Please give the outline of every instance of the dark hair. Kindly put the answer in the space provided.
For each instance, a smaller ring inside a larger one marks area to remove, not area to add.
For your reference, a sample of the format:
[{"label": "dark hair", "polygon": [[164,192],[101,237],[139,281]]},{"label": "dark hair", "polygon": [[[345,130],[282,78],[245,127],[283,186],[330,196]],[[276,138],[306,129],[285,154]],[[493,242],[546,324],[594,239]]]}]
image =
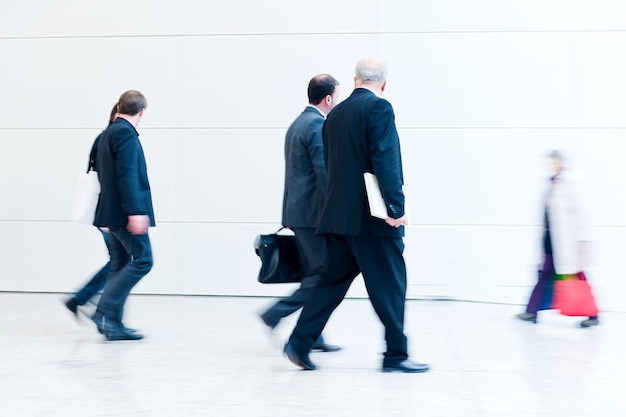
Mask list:
[{"label": "dark hair", "polygon": [[147,102],[143,94],[138,91],[134,90],[130,90],[123,93],[118,102],[118,112],[121,114],[129,115],[133,116],[139,113],[143,109],[147,108]]},{"label": "dark hair", "polygon": [[118,112],[118,102],[117,104],[116,102],[111,111],[109,120],[109,124],[113,122],[115,120],[117,112]]},{"label": "dark hair", "polygon": [[339,84],[338,81],[331,76],[327,74],[321,74],[312,78],[309,83],[308,88],[308,93],[309,103],[315,105],[319,104],[326,96],[331,95],[335,92],[335,87]]}]

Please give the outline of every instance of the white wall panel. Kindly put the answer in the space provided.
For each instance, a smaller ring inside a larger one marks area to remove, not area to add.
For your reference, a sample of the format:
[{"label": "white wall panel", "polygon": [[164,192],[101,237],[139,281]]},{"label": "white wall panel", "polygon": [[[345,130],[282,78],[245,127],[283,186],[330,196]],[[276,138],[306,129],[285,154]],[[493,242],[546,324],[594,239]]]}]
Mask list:
[{"label": "white wall panel", "polygon": [[281,222],[284,166],[283,154],[284,140],[284,130],[226,130],[213,129],[184,131],[182,137],[178,139],[178,145],[181,150],[181,155],[178,166],[181,170],[174,183],[178,197],[176,203],[176,218],[188,222],[205,222],[209,221],[232,222],[266,222],[277,223]]},{"label": "white wall panel", "polygon": [[[240,0],[223,3],[197,1],[80,2],[73,0],[0,3],[0,252],[0,290],[69,291],[103,262],[104,248],[96,230],[67,222],[77,172],[83,169],[92,140],[106,123],[110,107],[124,89],[140,89],[150,104],[139,128],[148,163],[158,226],[151,233],[155,254],[155,269],[135,290],[145,293],[279,295],[290,292],[294,286],[263,286],[255,282],[259,262],[251,249],[254,235],[274,231],[280,219],[283,166],[282,143],[285,130],[306,104],[306,83],[315,73],[329,72],[339,79],[344,99],[351,91],[354,63],[364,55],[379,55],[389,62],[389,84],[385,96],[393,103],[402,140],[406,184],[414,225],[407,231],[406,246],[410,296],[447,297],[498,302],[524,302],[534,278],[538,226],[545,169],[543,157],[548,149],[563,148],[572,164],[588,178],[588,199],[596,232],[594,266],[590,273],[604,308],[622,309],[619,253],[626,219],[623,153],[626,59],[621,52],[626,41],[625,6],[619,1],[522,0],[360,1],[303,3],[280,1],[269,4]],[[349,295],[366,295],[359,277]]]},{"label": "white wall panel", "polygon": [[337,36],[294,36],[278,36],[230,37],[191,37],[181,41],[183,61],[181,68],[181,104],[184,110],[181,115],[183,125],[194,127],[219,127],[244,126],[268,128],[287,127],[307,103],[306,86],[313,75],[323,72],[330,73],[340,81],[343,97],[347,96],[353,87],[353,70],[356,59],[368,53],[366,37],[353,35]]},{"label": "white wall panel", "polygon": [[589,272],[588,277],[597,299],[599,309],[626,311],[626,302],[623,295],[626,294],[626,281],[624,278],[624,271],[626,268],[626,259],[624,256],[624,242],[626,242],[626,228],[622,227],[600,227],[595,229],[595,239],[590,251],[590,263],[592,267]]},{"label": "white wall panel", "polygon": [[512,0],[504,2],[497,0],[477,0],[470,2],[462,0],[417,1],[409,0],[346,0],[342,1],[320,0],[314,4],[284,0],[268,3],[240,0],[218,3],[214,1],[192,0],[181,1],[149,0],[127,2],[122,0],[84,2],[77,0],[48,1],[32,0],[27,2],[0,2],[0,37],[122,36],[200,34],[292,33],[345,33],[371,31],[399,32],[414,31],[532,31],[569,30],[620,30],[625,28],[623,17],[626,8],[621,0]]},{"label": "white wall panel", "polygon": [[409,273],[409,295],[418,297],[422,295],[440,296],[471,300],[509,302],[523,302],[527,296],[527,287],[536,277],[537,265],[540,261],[539,252],[541,237],[537,227],[497,226],[424,226],[411,228],[407,231],[405,256]]},{"label": "white wall panel", "polygon": [[[0,36],[23,37],[104,36],[137,36],[215,34],[278,33],[311,33],[349,31],[365,31],[368,27],[371,8],[368,2],[353,0],[338,2],[322,0],[314,4],[283,0],[270,3],[254,2],[246,0],[232,0],[228,2],[193,0],[182,1],[148,0],[127,2],[123,0],[84,2],[77,0],[40,1],[0,3]],[[339,16],[352,16],[349,20],[336,18]],[[63,21],[63,26],[57,23]]]},{"label": "white wall panel", "polygon": [[130,36],[167,33],[176,33],[178,26],[176,17],[179,9],[179,2],[164,0],[127,1],[121,0],[84,2],[79,0],[60,0],[54,1],[33,0],[25,2],[14,2],[4,1],[0,3],[0,37],[63,37],[86,36]]},{"label": "white wall panel", "polygon": [[79,172],[84,172],[87,168],[89,153],[93,141],[100,131],[84,129],[72,130],[0,130],[0,144],[2,148],[0,155],[0,220],[27,220],[34,221],[69,220],[74,190]]},{"label": "white wall panel", "polygon": [[625,5],[619,0],[586,1],[582,0],[478,0],[474,1],[454,0],[424,1],[398,0],[399,1],[376,1],[377,12],[375,16],[377,27],[381,31],[542,31],[593,30],[613,30],[625,28],[625,21],[620,18],[626,11]]},{"label": "white wall panel", "polygon": [[3,64],[0,91],[12,100],[1,100],[0,125],[4,127],[21,128],[35,128],[98,127],[105,126],[112,106],[123,91],[130,89],[141,90],[147,96],[149,110],[143,122],[147,125],[173,125],[176,112],[174,105],[178,86],[177,80],[176,39],[132,38],[94,38],[54,39],[32,39],[0,40],[3,44]]},{"label": "white wall panel", "polygon": [[[78,129],[72,130],[67,129],[31,130],[9,129],[2,132],[0,138],[5,151],[0,152],[0,193],[3,197],[0,207],[0,219],[37,221],[44,220],[66,221],[70,219],[74,190],[78,174],[86,170],[91,147],[94,140],[101,130]],[[162,219],[172,219],[175,199],[173,193],[176,186],[172,168],[176,142],[172,130],[152,131],[145,135],[144,145],[151,182],[156,182],[154,202]]]},{"label": "white wall panel", "polygon": [[622,98],[626,92],[626,81],[616,75],[626,70],[626,59],[616,51],[626,42],[626,33],[517,33],[426,34],[403,34],[378,36],[378,52],[390,62],[387,97],[398,106],[398,123],[402,126],[441,127],[603,127],[624,126],[623,117],[626,107]]},{"label": "white wall panel", "polygon": [[0,224],[0,248],[2,255],[0,266],[0,288],[4,291],[70,291],[77,288],[107,262],[106,248],[99,233],[95,228],[64,222],[33,221],[19,222],[2,220]]},{"label": "white wall panel", "polygon": [[[1,103],[0,122],[7,128],[100,127],[102,118],[122,90],[133,88],[143,91],[148,98],[149,109],[142,123],[144,127],[285,127],[305,100],[305,86],[311,75],[322,71],[332,73],[341,81],[344,97],[351,91],[354,61],[370,52],[369,35],[348,35],[160,38],[26,39],[3,41],[5,63],[0,89],[13,100]],[[414,127],[622,127],[626,105],[621,98],[626,94],[626,80],[619,76],[626,71],[626,58],[617,52],[626,41],[626,32],[604,33],[551,33],[393,34],[377,36],[376,52],[388,60],[390,67],[389,87],[386,95],[396,106],[399,126]]]},{"label": "white wall panel", "polygon": [[3,76],[0,80],[0,91],[13,99],[0,102],[0,125],[12,128],[57,128],[102,126],[119,94],[128,89],[138,89],[147,96],[148,109],[140,126],[147,128],[184,127],[286,127],[306,103],[306,86],[311,76],[321,72],[333,73],[345,87],[345,95],[351,91],[354,62],[368,52],[362,36],[345,36],[340,39],[307,36],[300,38],[258,37],[140,38],[22,39],[3,41]]},{"label": "white wall panel", "polygon": [[367,31],[371,26],[371,16],[375,9],[376,1],[343,0],[339,2],[331,0],[322,0],[312,3],[280,0],[269,3],[244,0],[237,0],[221,3],[216,7],[215,3],[201,0],[189,0],[181,3],[181,13],[184,20],[184,34],[248,34],[252,33],[267,34],[283,34],[287,35],[307,33],[347,33]]},{"label": "white wall panel", "polygon": [[[534,284],[539,257],[540,235],[537,228],[530,227],[450,226],[428,227],[412,227],[407,230],[405,256],[408,272],[408,296],[412,298],[439,297],[481,301],[522,303],[526,301]],[[252,249],[256,234],[272,232],[278,224],[161,223],[150,231],[155,261],[154,269],[134,290],[138,293],[161,294],[200,294],[281,296],[295,290],[295,285],[262,285],[255,281],[261,263]],[[5,255],[0,268],[0,287],[6,291],[71,291],[86,282],[107,260],[105,247],[98,232],[94,228],[65,222],[5,222],[0,222],[0,233],[11,238],[0,241],[0,248]],[[622,228],[599,228],[592,249],[592,267],[587,271],[603,309],[624,310],[621,294],[626,289],[618,271],[624,269],[619,245],[626,237]],[[365,297],[366,293],[361,277],[357,277],[348,295],[354,297]]]},{"label": "white wall panel", "polygon": [[564,153],[567,167],[578,172],[583,180],[584,194],[592,223],[599,225],[624,225],[626,221],[626,197],[619,191],[626,176],[626,168],[621,161],[624,153],[623,130],[616,129],[400,129],[406,188],[414,224],[459,224],[532,225],[541,222],[541,207],[545,184],[549,173],[545,156],[551,149],[559,149]]}]

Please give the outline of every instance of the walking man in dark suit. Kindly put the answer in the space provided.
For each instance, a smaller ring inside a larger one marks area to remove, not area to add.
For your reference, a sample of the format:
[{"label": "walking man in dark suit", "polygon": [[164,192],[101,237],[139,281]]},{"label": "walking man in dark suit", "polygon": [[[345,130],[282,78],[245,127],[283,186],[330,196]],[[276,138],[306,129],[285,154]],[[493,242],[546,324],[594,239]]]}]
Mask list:
[{"label": "walking man in dark suit", "polygon": [[[312,370],[317,368],[309,357],[310,348],[325,326],[331,314],[342,301],[355,277],[361,272],[374,309],[385,328],[386,349],[381,370],[388,372],[426,372],[429,365],[414,363],[408,359],[407,339],[403,331],[406,288],[406,270],[403,255],[403,239],[406,220],[403,189],[403,178],[399,140],[391,104],[380,97],[386,86],[386,66],[379,59],[367,58],[356,63],[355,89],[350,97],[335,107],[323,126],[323,139],[325,159],[328,175],[328,187],[316,232],[326,237],[326,257],[322,276],[307,300],[296,326],[285,347],[285,352],[292,363],[304,369]],[[363,176],[366,171],[377,176],[389,216],[384,220],[372,217],[369,211]]]},{"label": "walking man in dark suit", "polygon": [[[294,232],[301,263],[306,271],[299,288],[291,295],[278,301],[261,315],[261,319],[270,329],[274,329],[282,318],[287,316],[302,308],[312,289],[320,277],[324,261],[325,249],[324,238],[315,235],[315,228],[327,186],[327,175],[324,160],[322,138],[322,127],[326,116],[338,102],[339,92],[337,80],[327,74],[320,74],[311,79],[308,86],[309,104],[290,126],[286,134],[285,143],[285,179],[282,220],[282,225],[289,228]],[[313,344],[311,349],[325,352],[336,351],[341,348],[325,343],[321,333]]]},{"label": "walking man in dark suit", "polygon": [[105,130],[97,146],[95,166],[101,187],[99,200],[95,215],[94,225],[109,231],[110,267],[110,275],[105,285],[95,313],[92,318],[100,332],[109,340],[138,340],[144,336],[125,326],[122,321],[124,305],[131,290],[143,276],[149,272],[153,264],[148,228],[155,225],[150,188],[143,150],[135,128],[139,123],[147,106],[146,98],[139,92],[132,90],[123,93],[119,100],[117,118]]}]

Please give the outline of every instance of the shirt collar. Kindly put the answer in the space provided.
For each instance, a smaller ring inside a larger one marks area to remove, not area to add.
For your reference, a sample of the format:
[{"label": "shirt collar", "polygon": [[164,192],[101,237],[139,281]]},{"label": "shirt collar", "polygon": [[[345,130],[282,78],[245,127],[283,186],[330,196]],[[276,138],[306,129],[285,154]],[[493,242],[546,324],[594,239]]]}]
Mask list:
[{"label": "shirt collar", "polygon": [[326,114],[321,110],[315,106],[310,104],[306,106],[308,107],[306,108],[312,108],[319,113],[325,118],[326,118]]}]

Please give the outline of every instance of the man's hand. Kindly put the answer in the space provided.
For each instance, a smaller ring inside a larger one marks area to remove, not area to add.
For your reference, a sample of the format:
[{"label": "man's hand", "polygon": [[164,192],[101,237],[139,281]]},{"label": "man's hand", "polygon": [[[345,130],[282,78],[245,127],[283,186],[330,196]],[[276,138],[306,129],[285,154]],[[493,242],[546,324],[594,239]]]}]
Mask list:
[{"label": "man's hand", "polygon": [[385,220],[386,223],[391,226],[397,228],[404,225],[407,225],[406,215],[400,218],[396,219],[389,217]]},{"label": "man's hand", "polygon": [[131,234],[139,235],[147,233],[150,225],[150,220],[149,216],[145,215],[132,215],[128,216],[128,220],[127,229]]}]

